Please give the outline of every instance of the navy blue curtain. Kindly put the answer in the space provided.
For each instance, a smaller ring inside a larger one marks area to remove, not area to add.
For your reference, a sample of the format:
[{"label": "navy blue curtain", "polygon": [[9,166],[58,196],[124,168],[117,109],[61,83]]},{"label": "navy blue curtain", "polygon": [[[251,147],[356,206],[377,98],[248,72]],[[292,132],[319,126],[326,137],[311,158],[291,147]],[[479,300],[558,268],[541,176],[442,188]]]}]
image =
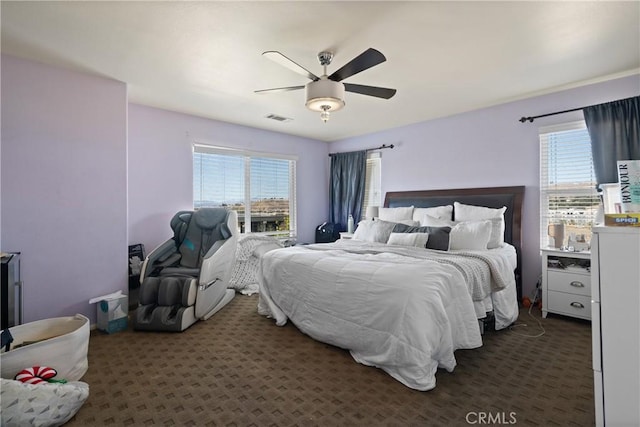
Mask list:
[{"label": "navy blue curtain", "polygon": [[365,191],[366,163],[367,151],[356,151],[358,152],[338,153],[331,155],[330,198],[330,222],[337,224],[340,231],[345,231],[347,228],[348,215],[352,213],[356,225],[361,216]]},{"label": "navy blue curtain", "polygon": [[584,108],[583,112],[591,141],[595,175],[598,184],[605,183],[614,183],[618,181],[617,166],[617,160],[640,160],[640,96],[629,98]]}]

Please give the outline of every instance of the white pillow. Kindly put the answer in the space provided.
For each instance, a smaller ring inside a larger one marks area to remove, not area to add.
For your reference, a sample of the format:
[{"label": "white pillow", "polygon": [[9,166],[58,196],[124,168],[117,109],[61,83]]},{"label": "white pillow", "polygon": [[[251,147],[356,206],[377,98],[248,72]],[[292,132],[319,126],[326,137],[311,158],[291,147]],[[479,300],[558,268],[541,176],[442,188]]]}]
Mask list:
[{"label": "white pillow", "polygon": [[453,205],[445,205],[447,206],[442,206],[426,208],[414,208],[413,215],[413,220],[418,221],[422,221],[424,215],[430,215],[431,217],[449,220],[452,220]]},{"label": "white pillow", "polygon": [[455,221],[482,220],[496,218],[502,218],[507,208],[503,206],[502,208],[492,208],[470,205],[462,204],[458,202],[454,202],[455,214]]},{"label": "white pillow", "polygon": [[490,239],[492,227],[491,226],[491,221],[487,220],[483,221],[478,221],[460,222],[452,228],[450,235],[449,250],[486,250]]},{"label": "white pillow", "polygon": [[395,226],[395,222],[382,221],[384,220],[364,220],[359,222],[352,239],[374,242],[385,243],[387,242],[392,231]]},{"label": "white pillow", "polygon": [[373,224],[374,220],[368,219],[360,221],[357,225],[352,238],[356,240],[371,241],[372,229]]},{"label": "white pillow", "polygon": [[491,218],[487,220],[491,222],[491,233],[489,241],[487,248],[492,249],[501,247],[504,245],[504,241],[505,223],[503,218]]},{"label": "white pillow", "polygon": [[392,245],[411,246],[425,248],[428,240],[429,234],[420,232],[414,233],[394,233],[392,232],[389,237],[388,244]]},{"label": "white pillow", "polygon": [[458,223],[449,219],[445,219],[434,217],[426,213],[420,221],[421,226],[438,227],[442,227],[446,226],[453,227]]},{"label": "white pillow", "polygon": [[381,220],[394,222],[398,222],[406,220],[413,220],[413,205],[408,207],[402,207],[388,208],[380,207],[378,215]]},{"label": "white pillow", "polygon": [[507,208],[503,206],[502,208],[490,208],[471,205],[467,205],[456,202],[454,202],[455,214],[455,221],[461,221],[492,220],[492,232],[488,248],[490,249],[503,246],[504,242],[505,223],[504,218],[504,214]]}]

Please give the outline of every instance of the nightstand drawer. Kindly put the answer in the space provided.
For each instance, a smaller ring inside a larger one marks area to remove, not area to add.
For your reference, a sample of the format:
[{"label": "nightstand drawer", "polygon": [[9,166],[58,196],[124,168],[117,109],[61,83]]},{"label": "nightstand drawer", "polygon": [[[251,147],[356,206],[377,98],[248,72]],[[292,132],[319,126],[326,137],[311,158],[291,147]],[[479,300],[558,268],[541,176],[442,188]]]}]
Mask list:
[{"label": "nightstand drawer", "polygon": [[589,296],[584,296],[559,292],[549,291],[548,294],[548,311],[556,313],[565,314],[576,317],[587,319],[591,319],[591,300]]},{"label": "nightstand drawer", "polygon": [[547,272],[548,276],[547,278],[548,282],[547,284],[549,291],[557,291],[567,293],[582,295],[591,298],[591,279],[590,275],[569,272],[567,271],[556,271],[549,269]]}]

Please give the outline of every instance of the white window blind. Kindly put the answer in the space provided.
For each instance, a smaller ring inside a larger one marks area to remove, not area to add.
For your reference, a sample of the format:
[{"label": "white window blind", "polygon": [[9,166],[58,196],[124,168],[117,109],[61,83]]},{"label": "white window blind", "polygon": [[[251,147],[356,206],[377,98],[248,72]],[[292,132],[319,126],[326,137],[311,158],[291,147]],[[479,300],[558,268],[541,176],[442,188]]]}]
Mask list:
[{"label": "white window blind", "polygon": [[381,156],[379,152],[370,152],[367,156],[366,164],[365,193],[362,211],[362,219],[364,219],[366,212],[368,206],[381,206],[382,202],[381,181]]},{"label": "white window blind", "polygon": [[207,207],[228,207],[238,212],[238,218],[241,233],[257,232],[284,237],[293,237],[296,233],[296,202],[295,198],[296,162],[295,158],[273,156],[275,155],[239,151],[200,145],[194,145],[193,170],[194,208]]},{"label": "white window blind", "polygon": [[561,223],[565,224],[565,238],[562,246],[567,246],[570,238],[574,241],[584,238],[586,242],[590,241],[591,231],[599,204],[599,198],[596,191],[596,183],[592,160],[591,143],[584,121],[540,129],[540,156],[541,236],[541,247],[553,246],[553,242],[548,235],[548,225]]}]

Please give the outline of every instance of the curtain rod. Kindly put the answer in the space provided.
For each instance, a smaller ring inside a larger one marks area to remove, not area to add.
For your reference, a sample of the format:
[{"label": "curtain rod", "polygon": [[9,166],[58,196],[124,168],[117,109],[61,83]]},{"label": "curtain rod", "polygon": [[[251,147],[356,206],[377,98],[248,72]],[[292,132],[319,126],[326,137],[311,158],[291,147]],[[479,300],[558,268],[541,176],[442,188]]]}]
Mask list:
[{"label": "curtain rod", "polygon": [[549,113],[541,115],[536,116],[522,117],[518,120],[522,123],[524,123],[527,121],[532,122],[536,119],[545,117],[550,116],[581,110],[587,107],[579,107],[581,108],[576,108],[557,112]]},{"label": "curtain rod", "polygon": [[[386,145],[387,144],[382,144],[381,146],[374,148],[366,149],[363,151],[372,151],[384,149],[389,148],[389,149],[393,149],[394,148],[394,144]],[[332,156],[338,154],[342,154],[340,153],[329,153],[329,156]]]},{"label": "curtain rod", "polygon": [[[595,105],[591,105],[578,108],[575,108],[567,110],[544,114],[543,115],[524,117],[524,116],[519,119],[520,123],[525,123],[526,121],[533,122],[535,119],[561,114],[577,111],[582,110],[585,108],[593,107],[597,105],[603,105],[601,104],[593,104]],[[631,99],[636,97],[629,97],[631,98],[625,98],[627,99]],[[620,99],[622,100],[617,100],[619,101],[626,100],[624,99]],[[617,102],[615,101],[610,101],[613,102]]]}]

